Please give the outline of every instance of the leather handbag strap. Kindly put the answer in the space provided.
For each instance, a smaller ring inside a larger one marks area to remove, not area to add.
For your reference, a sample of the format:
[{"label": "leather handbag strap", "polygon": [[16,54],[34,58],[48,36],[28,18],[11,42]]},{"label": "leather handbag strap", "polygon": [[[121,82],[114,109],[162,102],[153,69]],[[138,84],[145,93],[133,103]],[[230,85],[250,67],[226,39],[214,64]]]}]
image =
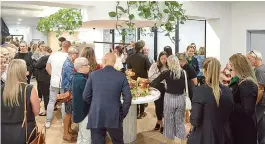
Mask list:
[{"label": "leather handbag strap", "polygon": [[185,86],[186,96],[189,97],[188,84],[186,71],[184,70],[183,70],[185,78]]},{"label": "leather handbag strap", "polygon": [[59,87],[58,86],[59,89],[59,94],[60,92],[61,84],[63,71],[64,66],[63,64],[61,71],[62,69],[60,78]]},{"label": "leather handbag strap", "polygon": [[27,138],[28,133],[27,126],[27,108],[26,104],[27,106],[26,95],[26,90],[28,85],[26,84],[25,88],[24,89],[24,96],[23,93],[22,89],[22,85],[20,86],[21,96],[22,94],[23,96],[24,98],[24,119],[22,125],[22,127],[25,127],[26,133],[26,143],[28,140],[28,136]]}]

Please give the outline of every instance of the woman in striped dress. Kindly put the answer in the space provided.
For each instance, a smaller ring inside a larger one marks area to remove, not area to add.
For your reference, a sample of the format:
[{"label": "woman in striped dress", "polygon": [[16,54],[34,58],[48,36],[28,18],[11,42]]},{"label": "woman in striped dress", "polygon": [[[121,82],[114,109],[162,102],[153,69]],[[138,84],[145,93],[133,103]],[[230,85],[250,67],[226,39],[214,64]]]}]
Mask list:
[{"label": "woman in striped dress", "polygon": [[185,75],[179,63],[177,56],[172,55],[168,57],[167,62],[168,66],[168,70],[164,71],[155,79],[149,84],[154,87],[164,80],[166,81],[167,87],[164,99],[164,136],[170,140],[167,140],[171,143],[174,142],[175,137],[180,139],[183,140],[186,138],[184,121],[185,113],[185,96],[184,92],[185,86]]}]

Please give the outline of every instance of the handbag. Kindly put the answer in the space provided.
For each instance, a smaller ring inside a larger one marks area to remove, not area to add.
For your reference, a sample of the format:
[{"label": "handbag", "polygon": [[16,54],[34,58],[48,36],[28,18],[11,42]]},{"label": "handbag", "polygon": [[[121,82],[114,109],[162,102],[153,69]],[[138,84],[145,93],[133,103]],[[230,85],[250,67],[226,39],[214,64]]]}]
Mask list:
[{"label": "handbag", "polygon": [[191,101],[189,97],[188,84],[186,71],[184,70],[183,70],[185,78],[185,92],[186,96],[185,96],[186,110],[191,110],[192,106],[191,105]]},{"label": "handbag", "polygon": [[[39,133],[38,129],[38,126],[35,124],[36,125],[34,129],[32,131],[28,139],[27,135],[28,136],[27,118],[27,107],[26,94],[26,90],[28,85],[26,84],[24,91],[24,119],[22,125],[23,128],[25,125],[26,135],[26,144],[45,144],[45,142],[46,128],[44,125],[41,131]],[[34,139],[30,142],[32,135],[33,137],[34,131],[36,131],[36,135]],[[22,88],[20,88],[21,93],[22,95]],[[43,131],[44,129],[44,133]]]},{"label": "handbag", "polygon": [[[71,100],[72,100],[72,95],[70,91],[69,90],[64,93],[60,94],[61,93],[57,94],[56,99],[57,101],[61,102],[65,102]],[[62,78],[60,78],[59,88],[60,90],[61,80]],[[63,69],[62,67],[62,71],[63,73]]]}]

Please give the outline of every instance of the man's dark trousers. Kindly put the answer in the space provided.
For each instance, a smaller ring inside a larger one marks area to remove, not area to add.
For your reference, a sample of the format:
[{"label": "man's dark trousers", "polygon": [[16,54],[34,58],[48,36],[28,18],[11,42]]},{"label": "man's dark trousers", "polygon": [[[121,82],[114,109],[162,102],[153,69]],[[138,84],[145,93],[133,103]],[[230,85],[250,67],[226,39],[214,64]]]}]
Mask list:
[{"label": "man's dark trousers", "polygon": [[104,144],[106,143],[105,139],[106,135],[106,132],[107,130],[111,138],[113,144],[124,144],[123,137],[123,129],[122,127],[120,128],[110,128],[94,129],[90,129],[91,131],[92,144]]}]

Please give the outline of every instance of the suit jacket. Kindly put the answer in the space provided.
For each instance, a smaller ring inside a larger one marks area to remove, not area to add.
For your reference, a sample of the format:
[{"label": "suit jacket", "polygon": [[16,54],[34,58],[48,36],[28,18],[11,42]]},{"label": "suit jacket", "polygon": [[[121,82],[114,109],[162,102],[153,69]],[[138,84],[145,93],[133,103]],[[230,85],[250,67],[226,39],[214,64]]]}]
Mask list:
[{"label": "suit jacket", "polygon": [[211,88],[205,84],[195,88],[194,95],[192,101],[192,107],[190,119],[191,124],[194,126],[192,131],[188,139],[187,144],[233,144],[232,140],[231,131],[229,123],[229,120],[232,114],[234,105],[233,96],[231,91],[227,86],[220,85],[221,95],[220,93],[219,107],[217,104],[213,94],[212,88]]},{"label": "suit jacket", "polygon": [[[129,110],[131,103],[132,98],[128,82],[126,77],[124,73],[118,71],[111,66],[107,66],[102,69],[92,72],[87,81],[83,94],[83,98],[85,102],[87,102],[89,108],[87,128],[120,128],[123,120],[126,116]],[[121,93],[123,97],[123,103],[121,103]]]}]

